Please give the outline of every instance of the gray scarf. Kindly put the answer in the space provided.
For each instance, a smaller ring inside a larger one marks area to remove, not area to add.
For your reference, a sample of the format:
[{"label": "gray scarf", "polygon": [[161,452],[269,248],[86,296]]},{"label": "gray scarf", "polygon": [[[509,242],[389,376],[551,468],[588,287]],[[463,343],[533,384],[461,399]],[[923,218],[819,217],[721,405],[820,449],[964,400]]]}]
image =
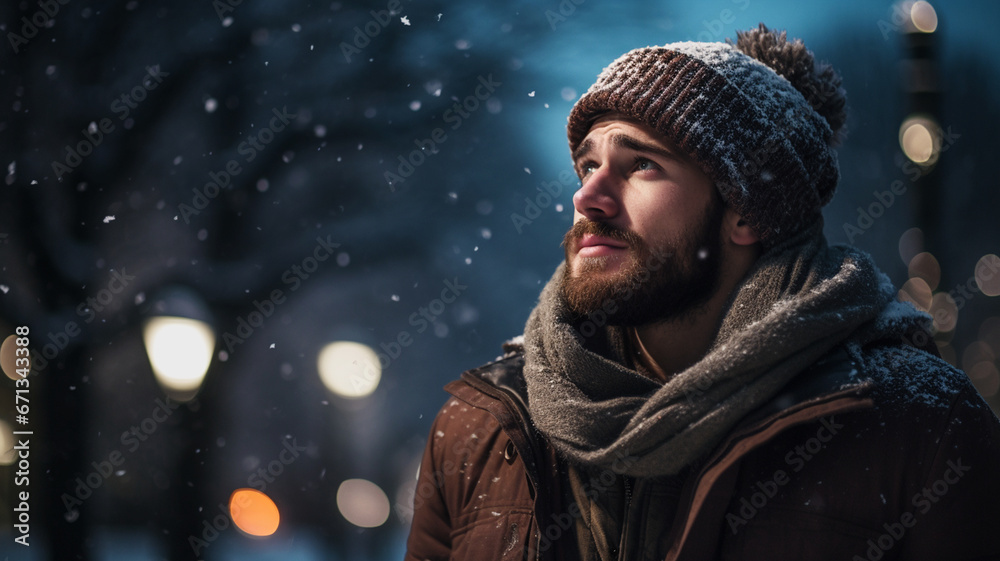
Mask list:
[{"label": "gray scarf", "polygon": [[827,246],[821,223],[762,254],[728,301],[717,336],[704,358],[661,384],[631,369],[624,353],[624,328],[606,327],[584,344],[559,289],[566,263],[561,264],[542,292],[539,303],[530,316],[525,329],[525,372],[531,417],[536,426],[563,455],[582,464],[611,468],[635,477],[671,476],[707,453],[746,415],[773,398],[791,379],[848,337],[865,341],[914,329],[926,316],[894,300],[896,292],[888,278],[877,269],[867,254],[849,246]]}]

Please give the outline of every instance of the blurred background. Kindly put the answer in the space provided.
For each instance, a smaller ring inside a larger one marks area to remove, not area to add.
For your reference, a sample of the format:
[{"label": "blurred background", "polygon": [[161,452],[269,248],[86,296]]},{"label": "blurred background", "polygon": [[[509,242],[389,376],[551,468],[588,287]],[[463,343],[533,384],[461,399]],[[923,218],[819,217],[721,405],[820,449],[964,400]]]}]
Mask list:
[{"label": "blurred background", "polygon": [[[497,3],[391,0],[370,2],[247,0],[150,1],[32,0],[0,6],[0,165],[0,364],[0,556],[28,560],[278,559],[401,559],[404,550],[414,479],[430,422],[447,397],[441,387],[464,370],[496,358],[503,340],[519,334],[541,288],[563,256],[559,243],[572,219],[573,180],[565,136],[567,112],[604,66],[627,49],[682,40],[720,41],[760,22],[788,31],[841,71],[850,106],[847,140],[839,151],[843,181],[825,216],[828,239],[868,249],[906,298],[933,314],[936,342],[947,360],[963,368],[996,411],[1000,406],[1000,220],[996,161],[1000,67],[990,40],[1000,19],[1000,4],[988,1],[923,2],[718,0],[704,2],[561,0]],[[32,372],[21,385],[16,356],[25,343],[33,352]]]}]

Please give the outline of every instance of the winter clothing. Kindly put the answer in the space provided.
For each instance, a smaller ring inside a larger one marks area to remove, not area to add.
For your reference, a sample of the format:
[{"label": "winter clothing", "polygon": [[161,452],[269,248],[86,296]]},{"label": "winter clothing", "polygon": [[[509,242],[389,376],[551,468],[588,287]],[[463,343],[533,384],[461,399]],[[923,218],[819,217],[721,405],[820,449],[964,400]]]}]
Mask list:
[{"label": "winter clothing", "polygon": [[525,338],[501,360],[466,373],[445,388],[454,396],[435,418],[417,483],[407,559],[585,559],[589,560],[826,559],[971,559],[1000,557],[1000,423],[963,374],[937,357],[917,321],[927,317],[893,298],[889,283],[865,254],[850,248],[825,246],[820,224],[762,255],[731,296],[717,338],[704,358],[662,385],[635,372],[615,327],[579,341],[580,324],[566,324],[555,273],[527,324]]},{"label": "winter clothing", "polygon": [[[561,454],[580,463],[606,468],[625,455],[633,458],[623,473],[638,477],[672,475],[713,448],[739,420],[768,401],[797,374],[889,307],[898,336],[919,329],[925,317],[910,306],[895,302],[896,291],[887,277],[878,272],[868,255],[852,247],[828,247],[823,236],[821,221],[761,257],[732,298],[717,337],[705,357],[686,370],[673,375],[665,385],[633,370],[625,353],[626,330],[618,327],[599,331],[597,337],[607,336],[607,340],[587,340],[562,298],[560,288],[565,269],[561,265],[545,289],[525,328],[526,376],[532,422]],[[857,336],[872,337],[871,333],[859,332]]]},{"label": "winter clothing", "polygon": [[[883,340],[866,348],[860,356],[839,347],[804,372],[770,402],[741,421],[707,457],[681,473],[680,478],[630,478],[619,473],[629,462],[625,457],[609,470],[587,471],[580,484],[585,500],[576,501],[564,482],[569,466],[530,424],[523,373],[524,355],[515,345],[504,359],[465,373],[445,388],[453,395],[435,419],[419,473],[406,560],[584,559],[729,560],[951,560],[1000,558],[1000,424],[962,373],[922,350]],[[619,529],[598,545],[592,536],[617,518]]]},{"label": "winter clothing", "polygon": [[605,67],[589,90],[577,101],[569,116],[568,133],[571,152],[578,148],[596,118],[605,112],[617,112],[647,124],[689,155],[715,183],[725,201],[754,228],[766,248],[804,229],[818,219],[822,207],[831,200],[839,177],[836,152],[831,145],[836,141],[844,121],[845,98],[838,76],[826,65],[815,65],[812,54],[798,41],[788,42],[784,33],[769,32],[762,24],[760,29],[742,33],[736,44],[683,42],[632,50]]}]

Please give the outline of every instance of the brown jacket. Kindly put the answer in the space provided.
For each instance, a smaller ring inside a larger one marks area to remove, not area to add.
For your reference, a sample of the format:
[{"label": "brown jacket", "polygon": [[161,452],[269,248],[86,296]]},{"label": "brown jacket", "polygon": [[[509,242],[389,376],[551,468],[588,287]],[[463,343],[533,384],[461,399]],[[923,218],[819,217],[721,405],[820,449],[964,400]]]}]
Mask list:
[{"label": "brown jacket", "polygon": [[[1000,423],[962,372],[938,362],[941,376],[908,371],[918,364],[907,353],[927,353],[910,348],[893,348],[885,356],[899,355],[897,377],[891,380],[860,382],[854,363],[842,349],[819,362],[769,404],[742,422],[685,480],[664,547],[666,560],[753,559],[781,560],[1000,559]],[[517,353],[464,374],[444,388],[453,395],[434,420],[419,475],[406,560],[577,559],[574,521],[581,509],[565,502],[561,460],[532,427],[526,409],[522,354]],[[615,552],[620,559],[661,559],[660,552],[640,551],[638,545],[650,541],[626,530]],[[632,527],[644,528],[643,517],[663,516],[637,483],[633,501],[643,509]]]}]

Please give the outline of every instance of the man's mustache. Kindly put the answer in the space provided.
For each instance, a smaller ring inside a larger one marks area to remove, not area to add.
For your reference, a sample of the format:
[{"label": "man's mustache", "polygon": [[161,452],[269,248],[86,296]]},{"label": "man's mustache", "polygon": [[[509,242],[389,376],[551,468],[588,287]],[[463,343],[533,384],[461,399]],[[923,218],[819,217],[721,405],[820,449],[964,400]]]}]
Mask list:
[{"label": "man's mustache", "polygon": [[632,248],[641,247],[643,243],[642,239],[632,231],[618,227],[606,222],[594,221],[586,219],[575,222],[564,237],[563,245],[568,248],[581,239],[583,235],[588,234],[604,237],[623,242],[627,244]]}]

